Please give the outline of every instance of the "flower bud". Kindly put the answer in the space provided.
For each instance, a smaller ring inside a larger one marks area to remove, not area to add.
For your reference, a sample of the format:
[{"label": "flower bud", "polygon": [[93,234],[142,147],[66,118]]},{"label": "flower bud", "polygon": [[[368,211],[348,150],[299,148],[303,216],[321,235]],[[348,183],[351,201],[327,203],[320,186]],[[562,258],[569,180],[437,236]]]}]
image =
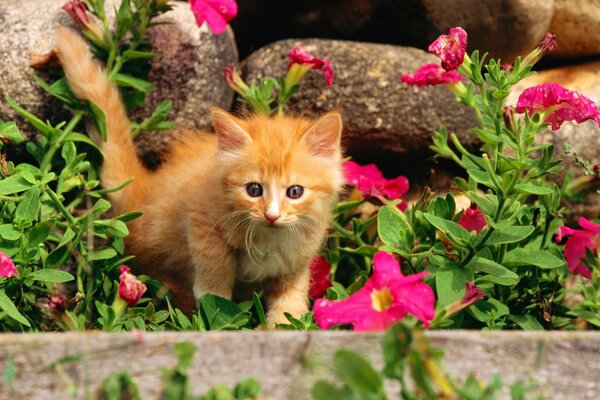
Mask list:
[{"label": "flower bud", "polygon": [[147,289],[145,285],[137,279],[137,277],[131,273],[129,268],[123,264],[120,268],[120,280],[118,292],[120,297],[131,307],[135,306],[138,302]]}]

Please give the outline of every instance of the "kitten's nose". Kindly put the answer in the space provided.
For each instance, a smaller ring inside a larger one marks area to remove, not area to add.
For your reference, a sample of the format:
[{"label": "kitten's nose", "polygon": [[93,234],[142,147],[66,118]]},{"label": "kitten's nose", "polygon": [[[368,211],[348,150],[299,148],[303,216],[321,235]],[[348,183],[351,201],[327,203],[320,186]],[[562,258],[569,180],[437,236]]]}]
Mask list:
[{"label": "kitten's nose", "polygon": [[274,224],[275,221],[280,218],[281,215],[279,213],[275,213],[265,212],[264,215],[265,219],[268,220],[271,225]]}]

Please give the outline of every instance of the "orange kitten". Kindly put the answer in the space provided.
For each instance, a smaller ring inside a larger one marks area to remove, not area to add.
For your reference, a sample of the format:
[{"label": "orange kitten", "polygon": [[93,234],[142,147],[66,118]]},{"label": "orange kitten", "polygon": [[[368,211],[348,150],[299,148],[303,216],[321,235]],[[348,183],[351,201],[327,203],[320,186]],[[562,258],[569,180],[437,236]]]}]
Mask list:
[{"label": "orange kitten", "polygon": [[263,287],[269,324],[285,322],[284,311],[297,317],[308,310],[309,261],[318,251],[326,232],[329,216],[343,184],[340,143],[341,115],[331,111],[315,121],[301,118],[256,116],[241,120],[216,107],[212,113],[216,133],[186,130],[173,145],[167,158],[156,172],[146,169],[137,156],[130,132],[130,124],[118,91],[92,56],[85,41],[73,31],[62,28],[57,32],[57,51],[68,81],[75,95],[81,99],[92,101],[104,111],[107,119],[108,141],[101,144],[104,157],[101,175],[104,187],[115,187],[133,177],[133,183],[109,196],[116,213],[143,211],[143,216],[129,223],[130,234],[126,241],[127,251],[135,256],[134,267],[163,281],[174,293],[176,304],[189,313],[195,306],[195,299],[208,292],[228,298],[233,298],[235,284]]}]

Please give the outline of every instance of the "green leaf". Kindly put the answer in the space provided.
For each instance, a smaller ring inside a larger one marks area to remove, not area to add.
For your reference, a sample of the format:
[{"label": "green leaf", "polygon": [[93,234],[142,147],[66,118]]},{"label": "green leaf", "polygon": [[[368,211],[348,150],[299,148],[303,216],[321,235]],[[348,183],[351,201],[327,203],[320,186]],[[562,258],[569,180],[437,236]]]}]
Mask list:
[{"label": "green leaf", "polygon": [[41,269],[36,271],[31,274],[33,280],[54,283],[59,283],[68,282],[74,280],[74,276],[71,274],[65,271],[50,269]]},{"label": "green leaf", "polygon": [[433,225],[438,229],[446,234],[449,234],[459,239],[468,240],[469,238],[469,234],[467,230],[458,224],[452,221],[437,217],[428,213],[424,213],[423,216]]},{"label": "green leaf", "polygon": [[30,223],[36,220],[39,212],[40,206],[40,192],[38,188],[34,186],[26,192],[24,197],[17,207],[15,214],[15,220],[20,220],[30,222]]},{"label": "green leaf", "polygon": [[116,74],[114,78],[115,83],[119,86],[130,87],[144,93],[152,92],[155,88],[155,85],[145,80],[140,79],[129,75],[123,74]]},{"label": "green leaf", "polygon": [[348,387],[352,390],[356,392],[360,399],[384,399],[383,380],[380,374],[374,370],[370,362],[358,354],[351,351],[342,349],[335,353],[333,362],[336,372]]},{"label": "green leaf", "polygon": [[356,400],[355,395],[347,388],[337,388],[332,384],[324,380],[318,380],[314,385],[311,391],[312,396],[314,400]]},{"label": "green leaf", "polygon": [[[210,330],[229,329],[238,329],[246,323],[251,318],[251,313],[242,311],[240,307],[230,300],[208,293],[203,295],[200,301],[200,306],[206,317]],[[246,322],[243,321],[247,317]]]},{"label": "green leaf", "polygon": [[18,310],[10,298],[5,293],[4,289],[0,289],[0,308],[10,317],[20,323],[28,327],[32,327],[29,322]]},{"label": "green leaf", "polygon": [[5,138],[9,140],[15,144],[19,144],[25,141],[25,137],[21,134],[15,122],[6,122],[0,123],[0,138]]},{"label": "green leaf", "polygon": [[0,225],[0,237],[5,240],[12,241],[18,240],[21,236],[21,234],[19,230],[15,229],[12,223],[10,224],[6,224]]},{"label": "green leaf", "polygon": [[436,274],[436,288],[438,299],[437,305],[436,307],[440,309],[445,307],[453,302],[461,299],[464,297],[466,290],[466,282],[471,280],[468,272],[466,272],[458,263],[449,263],[440,267]]},{"label": "green leaf", "polygon": [[126,61],[137,59],[150,59],[161,55],[161,53],[157,53],[141,51],[131,50],[126,50],[123,54],[123,59]]},{"label": "green leaf", "polygon": [[54,220],[48,220],[48,221],[37,223],[28,233],[28,246],[31,247],[38,245],[47,239],[51,231],[54,226],[55,222]]},{"label": "green leaf", "polygon": [[12,98],[6,96],[5,99],[9,104],[13,108],[27,120],[41,133],[46,137],[50,136],[54,130],[51,126],[45,123],[34,115],[30,113],[26,110],[18,105]]},{"label": "green leaf", "polygon": [[525,184],[516,184],[515,186],[515,190],[522,193],[538,195],[548,195],[553,193],[552,188],[540,186],[528,183],[523,183]]},{"label": "green leaf", "polygon": [[495,188],[494,184],[489,175],[486,171],[483,171],[475,169],[468,169],[467,172],[469,176],[470,177],[476,182],[484,185],[488,187]]},{"label": "green leaf", "polygon": [[94,252],[89,255],[89,260],[92,261],[96,261],[109,259],[117,256],[117,251],[111,248],[107,248],[102,250]]},{"label": "green leaf", "polygon": [[560,267],[565,264],[564,260],[557,257],[544,250],[536,250],[525,248],[517,248],[512,250],[505,255],[504,264],[508,266],[536,266],[543,269],[552,269]]},{"label": "green leaf", "polygon": [[534,226],[511,226],[506,228],[498,229],[494,230],[487,241],[485,245],[493,245],[515,243],[520,241],[528,237],[534,230]]},{"label": "green leaf", "polygon": [[510,315],[506,318],[514,322],[518,325],[524,330],[544,330],[544,327],[531,315],[526,314],[524,315]]},{"label": "green leaf", "polygon": [[92,140],[88,137],[82,134],[74,132],[72,132],[65,138],[65,142],[78,142],[87,144],[100,151],[100,150],[97,144]]},{"label": "green leaf", "polygon": [[414,233],[405,216],[401,212],[390,209],[390,206],[385,206],[380,208],[378,215],[378,232],[381,239],[385,244],[403,249],[407,249],[412,248],[414,241]]},{"label": "green leaf", "polygon": [[254,291],[252,295],[253,297],[253,302],[255,309],[256,309],[259,322],[261,325],[266,326],[267,324],[264,308],[263,308],[259,295],[255,292]]},{"label": "green leaf", "polygon": [[474,257],[465,268],[467,268],[474,272],[482,272],[488,274],[477,278],[479,280],[496,283],[501,285],[510,286],[517,284],[520,279],[518,275],[499,264],[491,260],[480,257]]},{"label": "green leaf", "polygon": [[27,181],[21,174],[16,174],[0,180],[0,195],[8,195],[18,193],[26,190],[32,187],[32,184]]},{"label": "green leaf", "polygon": [[94,122],[100,136],[105,143],[108,137],[106,117],[102,109],[92,102],[89,103],[93,116],[94,114]]},{"label": "green leaf", "polygon": [[478,320],[485,323],[489,323],[509,314],[509,310],[507,306],[495,299],[491,298],[487,300],[480,300],[476,302],[467,309],[468,313]]}]

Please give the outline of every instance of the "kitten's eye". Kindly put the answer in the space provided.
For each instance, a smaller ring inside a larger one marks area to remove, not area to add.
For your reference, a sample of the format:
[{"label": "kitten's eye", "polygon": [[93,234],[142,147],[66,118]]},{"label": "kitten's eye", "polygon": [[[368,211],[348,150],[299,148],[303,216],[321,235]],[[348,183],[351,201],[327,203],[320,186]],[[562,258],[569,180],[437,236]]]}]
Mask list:
[{"label": "kitten's eye", "polygon": [[263,188],[262,187],[259,183],[253,182],[246,185],[246,190],[249,196],[254,197],[258,197],[262,196],[263,192]]},{"label": "kitten's eye", "polygon": [[302,186],[298,185],[293,185],[288,188],[286,192],[287,197],[291,198],[292,199],[297,199],[301,197],[303,195],[304,189]]}]

